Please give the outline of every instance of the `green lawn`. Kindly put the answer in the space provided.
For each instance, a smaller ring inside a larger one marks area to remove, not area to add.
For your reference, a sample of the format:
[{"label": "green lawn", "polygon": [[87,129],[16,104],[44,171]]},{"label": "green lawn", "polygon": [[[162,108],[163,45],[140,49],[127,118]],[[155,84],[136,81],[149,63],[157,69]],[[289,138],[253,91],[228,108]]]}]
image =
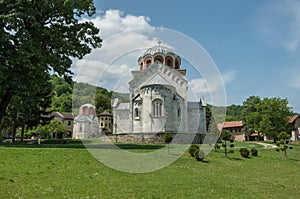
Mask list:
[{"label": "green lawn", "polygon": [[[288,151],[289,160],[284,160],[282,154],[272,149],[257,148],[259,152],[259,157],[253,157],[246,159],[242,159],[236,148],[234,154],[229,154],[230,159],[225,159],[223,153],[213,151],[207,155],[204,162],[198,162],[186,153],[182,157],[166,168],[151,173],[137,174],[126,173],[111,169],[94,159],[86,149],[77,141],[65,144],[45,144],[41,145],[5,144],[0,144],[0,198],[299,198],[300,190],[298,184],[300,180],[300,145],[295,145],[293,150]],[[126,150],[137,152],[144,152],[158,149],[162,145],[119,145]],[[253,143],[239,143],[235,146],[259,147]]]}]

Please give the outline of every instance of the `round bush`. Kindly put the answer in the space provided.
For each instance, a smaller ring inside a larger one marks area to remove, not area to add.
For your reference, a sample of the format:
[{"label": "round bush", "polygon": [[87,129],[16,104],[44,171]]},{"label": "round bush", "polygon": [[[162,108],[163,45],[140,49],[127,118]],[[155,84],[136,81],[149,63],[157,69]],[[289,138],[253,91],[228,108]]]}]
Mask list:
[{"label": "round bush", "polygon": [[227,152],[229,153],[234,153],[234,149],[233,151],[232,149]]},{"label": "round bush", "polygon": [[276,148],[275,151],[278,152],[281,150],[278,148]]},{"label": "round bush", "polygon": [[234,144],[230,144],[230,148],[234,148]]},{"label": "round bush", "polygon": [[241,148],[239,151],[242,157],[247,158],[249,157],[250,151],[246,148]]},{"label": "round bush", "polygon": [[199,150],[199,146],[195,144],[191,144],[193,145],[190,145],[189,150],[189,155],[190,153],[191,157],[195,157],[194,154],[195,156],[195,152],[198,148]]},{"label": "round bush", "polygon": [[250,151],[252,156],[258,156],[258,150],[254,148],[253,147]]},{"label": "round bush", "polygon": [[204,157],[205,157],[205,153],[201,150],[200,149],[196,149],[194,155],[195,159],[198,161],[203,161]]},{"label": "round bush", "polygon": [[289,146],[289,149],[293,149],[293,147],[291,146]]}]

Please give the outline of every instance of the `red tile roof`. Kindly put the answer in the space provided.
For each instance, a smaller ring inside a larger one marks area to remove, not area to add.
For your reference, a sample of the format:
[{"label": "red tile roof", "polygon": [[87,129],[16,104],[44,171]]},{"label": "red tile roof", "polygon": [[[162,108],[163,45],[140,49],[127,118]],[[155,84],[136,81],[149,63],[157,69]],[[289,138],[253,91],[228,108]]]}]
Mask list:
[{"label": "red tile roof", "polygon": [[230,122],[224,122],[223,124],[223,128],[230,128],[239,127],[243,127],[243,121],[234,121]]},{"label": "red tile roof", "polygon": [[288,121],[290,124],[294,122],[299,116],[297,115],[293,115],[295,116],[290,117]]},{"label": "red tile roof", "polygon": [[71,113],[67,113],[53,112],[52,115],[57,118],[66,119],[74,119],[75,117],[75,115]]}]

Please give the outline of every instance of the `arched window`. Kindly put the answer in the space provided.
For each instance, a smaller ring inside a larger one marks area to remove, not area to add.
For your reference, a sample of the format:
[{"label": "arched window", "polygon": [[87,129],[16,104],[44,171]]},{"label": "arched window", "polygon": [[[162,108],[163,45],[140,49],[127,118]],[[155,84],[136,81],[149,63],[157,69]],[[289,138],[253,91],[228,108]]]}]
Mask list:
[{"label": "arched window", "polygon": [[159,61],[161,63],[163,63],[163,57],[159,56],[157,56],[154,58],[154,62]]},{"label": "arched window", "polygon": [[173,68],[173,61],[172,57],[168,56],[166,59],[166,65]]},{"label": "arched window", "polygon": [[146,61],[146,65],[147,67],[151,64],[151,60],[150,59]]},{"label": "arched window", "polygon": [[139,118],[139,110],[140,109],[136,108],[134,110],[134,118],[137,118],[135,119]]},{"label": "arched window", "polygon": [[161,117],[163,114],[162,105],[162,101],[158,99],[157,99],[153,101],[152,106],[152,116],[155,117]]}]

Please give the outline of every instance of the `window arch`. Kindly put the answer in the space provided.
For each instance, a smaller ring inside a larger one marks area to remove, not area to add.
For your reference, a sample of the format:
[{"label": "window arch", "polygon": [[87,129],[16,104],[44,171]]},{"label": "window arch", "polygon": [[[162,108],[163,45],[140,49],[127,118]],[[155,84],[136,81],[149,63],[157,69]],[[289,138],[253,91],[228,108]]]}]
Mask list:
[{"label": "window arch", "polygon": [[163,116],[163,114],[162,101],[158,99],[155,99],[152,103],[152,116],[155,117],[159,117]]},{"label": "window arch", "polygon": [[163,63],[163,57],[161,56],[157,56],[154,58],[154,62],[159,61],[161,63]]},{"label": "window arch", "polygon": [[134,110],[134,118],[139,118],[139,110],[140,109],[136,108]]},{"label": "window arch", "polygon": [[148,59],[146,62],[146,66],[148,67],[151,63],[151,59]]},{"label": "window arch", "polygon": [[168,56],[166,59],[166,65],[173,68],[173,61],[172,57]]}]

